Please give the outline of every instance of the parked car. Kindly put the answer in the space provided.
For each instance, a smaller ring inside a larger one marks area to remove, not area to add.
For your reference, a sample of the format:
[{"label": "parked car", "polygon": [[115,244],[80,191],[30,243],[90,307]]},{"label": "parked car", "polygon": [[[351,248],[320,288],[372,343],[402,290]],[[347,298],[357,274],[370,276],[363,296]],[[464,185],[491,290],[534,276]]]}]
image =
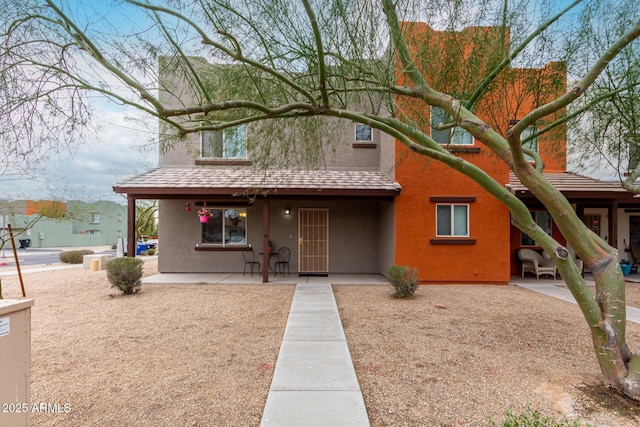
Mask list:
[{"label": "parked car", "polygon": [[156,249],[158,245],[158,239],[148,239],[143,242],[148,246],[146,247]]}]

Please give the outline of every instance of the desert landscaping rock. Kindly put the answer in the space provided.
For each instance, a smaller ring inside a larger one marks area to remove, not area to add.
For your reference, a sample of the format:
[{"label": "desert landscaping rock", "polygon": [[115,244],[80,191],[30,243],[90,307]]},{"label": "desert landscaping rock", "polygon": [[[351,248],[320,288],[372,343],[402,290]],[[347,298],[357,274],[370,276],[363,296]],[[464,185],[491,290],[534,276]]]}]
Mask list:
[{"label": "desert landscaping rock", "polygon": [[[143,285],[140,294],[124,297],[109,287],[105,271],[93,272],[78,268],[23,274],[27,296],[36,300],[32,312],[32,347],[31,402],[69,404],[70,412],[32,414],[32,426],[93,426],[116,425],[155,426],[259,426],[295,288],[291,285],[262,284],[256,285]],[[412,300],[392,298],[392,287],[337,285],[334,292],[354,364],[372,426],[491,426],[488,417],[499,423],[509,408],[517,413],[529,405],[547,415],[578,417],[597,426],[631,427],[640,424],[640,410],[599,385],[600,375],[586,325],[577,306],[512,286],[421,286]],[[2,277],[4,298],[20,298],[20,286],[15,275]],[[640,325],[628,323],[628,341],[633,350],[640,344]],[[640,300],[640,286],[629,285],[629,303]],[[145,276],[157,273],[157,260],[145,261]]]}]

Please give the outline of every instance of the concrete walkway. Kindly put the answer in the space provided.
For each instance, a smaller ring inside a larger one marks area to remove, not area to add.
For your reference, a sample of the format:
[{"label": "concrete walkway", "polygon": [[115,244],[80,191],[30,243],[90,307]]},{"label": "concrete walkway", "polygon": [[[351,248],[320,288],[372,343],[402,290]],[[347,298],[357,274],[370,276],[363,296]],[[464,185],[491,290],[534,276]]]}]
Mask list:
[{"label": "concrete walkway", "polygon": [[[575,299],[562,280],[556,280],[542,279],[538,280],[532,279],[523,279],[516,277],[512,277],[511,284],[519,286],[532,291],[536,292],[559,299],[572,303],[577,304]],[[640,323],[640,309],[634,307],[626,306],[627,320],[636,323]],[[595,286],[595,283],[591,281],[591,285]],[[589,279],[586,284],[590,284]]]},{"label": "concrete walkway", "polygon": [[342,326],[331,284],[325,277],[325,283],[297,283],[290,312],[263,415],[261,426],[295,427],[302,426],[369,426],[368,416]]}]

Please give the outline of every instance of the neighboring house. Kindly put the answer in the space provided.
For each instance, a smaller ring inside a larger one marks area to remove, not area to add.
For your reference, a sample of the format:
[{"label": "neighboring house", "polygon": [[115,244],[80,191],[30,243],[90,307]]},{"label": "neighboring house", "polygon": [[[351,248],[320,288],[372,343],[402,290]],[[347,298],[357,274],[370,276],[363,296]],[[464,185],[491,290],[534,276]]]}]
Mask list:
[{"label": "neighboring house", "polygon": [[[256,172],[250,142],[256,130],[244,126],[224,131],[190,135],[172,150],[161,154],[158,167],[116,185],[115,192],[128,194],[129,253],[134,253],[135,201],[142,199],[159,199],[158,226],[163,242],[158,264],[159,272],[242,272],[245,266],[242,252],[251,247],[264,267],[268,262],[268,242],[291,249],[290,271],[301,274],[356,273],[384,273],[393,264],[418,267],[421,281],[433,283],[506,283],[512,275],[519,274],[516,252],[521,247],[538,247],[510,224],[509,210],[468,178],[439,163],[412,152],[391,137],[365,125],[344,121],[331,121],[331,149],[326,149],[322,167],[310,170],[269,169]],[[628,221],[636,240],[640,240],[640,220],[624,209],[634,205],[635,199],[616,186],[566,172],[566,131],[562,126],[538,139],[532,126],[528,147],[541,155],[547,175],[556,182],[591,228],[616,245]],[[519,114],[566,91],[566,72],[562,64],[552,63],[538,69],[512,69],[504,86],[499,82],[489,91],[506,92],[511,96],[495,96],[496,104],[479,106],[480,118],[504,131],[522,118]],[[545,210],[489,150],[460,128],[442,130],[428,129],[433,138],[461,156],[477,164],[529,205],[538,222],[564,243]],[[464,46],[459,55],[474,55],[471,32],[484,34],[484,54],[498,30],[487,27],[466,29],[459,33],[434,31],[422,23],[407,24],[416,45],[435,49],[445,42],[444,37],[456,36],[455,46]],[[170,105],[180,106],[191,101],[188,83],[161,67],[161,99]],[[557,83],[551,91],[538,93],[537,97],[525,96],[520,82],[542,75]],[[446,118],[441,109],[421,110],[424,128],[434,127]],[[458,79],[471,78],[467,70],[443,73],[436,66],[429,71],[448,80],[435,83],[445,86]],[[213,216],[207,224],[201,224],[195,212],[204,207],[210,210]],[[397,110],[413,111],[410,105],[397,104]],[[263,267],[263,280],[268,281],[268,269]],[[198,67],[212,67],[202,59]]]},{"label": "neighboring house", "polygon": [[[469,178],[434,160],[414,154],[405,146],[396,143],[396,161],[395,178],[403,187],[402,194],[396,199],[396,264],[416,267],[420,272],[420,279],[435,283],[506,283],[514,272],[510,262],[516,249],[510,245],[512,231],[509,209]],[[459,32],[435,31],[423,23],[411,23],[404,28],[409,34],[410,45],[420,50],[415,56],[424,55],[433,56],[433,60],[415,61],[423,65],[433,77],[432,85],[438,90],[459,92],[458,96],[464,96],[466,87],[476,88],[484,76],[483,67],[488,67],[494,56],[500,57],[502,45],[494,42],[501,37],[501,28],[471,27]],[[542,68],[507,70],[501,81],[494,82],[487,90],[486,100],[475,109],[478,117],[503,134],[536,104],[544,103],[566,92],[565,68],[559,63],[551,63]],[[422,125],[436,141],[444,145],[456,155],[480,167],[499,183],[506,185],[510,182],[509,168],[484,145],[476,141],[471,134],[459,127],[437,130],[436,125],[447,120],[442,109],[433,107],[420,113],[428,118],[422,120]],[[539,153],[545,165],[545,171],[560,172],[565,171],[565,130],[560,129],[531,141],[528,146]],[[548,76],[550,81],[559,82],[542,92],[532,94],[527,86],[518,82],[535,81]],[[437,61],[438,51],[458,52],[457,59],[468,58],[458,65]],[[474,56],[478,58],[473,75],[465,67]],[[416,109],[409,105],[399,105],[410,113]],[[533,128],[528,132],[533,135],[537,129]],[[466,82],[468,86],[463,86],[458,82]]]},{"label": "neighboring house", "polygon": [[[118,237],[126,235],[127,225],[127,207],[110,201],[103,201],[88,203],[75,200],[65,202],[49,201],[35,201],[27,200],[0,203],[0,214],[3,218],[5,224],[11,224],[14,231],[16,244],[20,246],[19,240],[29,239],[31,247],[37,248],[56,247],[71,247],[111,245],[116,243]],[[34,223],[29,229],[23,230],[29,223]],[[43,217],[34,222],[34,215]]]}]

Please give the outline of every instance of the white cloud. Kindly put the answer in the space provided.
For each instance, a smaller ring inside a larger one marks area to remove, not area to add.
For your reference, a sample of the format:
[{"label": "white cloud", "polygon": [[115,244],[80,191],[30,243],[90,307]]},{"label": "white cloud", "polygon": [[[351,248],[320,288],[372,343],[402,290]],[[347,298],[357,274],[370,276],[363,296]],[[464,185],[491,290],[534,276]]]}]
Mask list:
[{"label": "white cloud", "polygon": [[116,195],[112,189],[113,185],[127,177],[140,173],[157,165],[157,147],[152,142],[157,137],[157,126],[152,119],[128,120],[139,113],[96,102],[96,120],[94,124],[97,128],[93,137],[89,137],[72,153],[65,151],[53,155],[29,177],[13,180],[0,180],[0,192],[2,198],[11,199],[54,199],[61,200],[78,199],[87,201],[98,200],[114,200],[120,202],[124,201],[123,196]]}]

